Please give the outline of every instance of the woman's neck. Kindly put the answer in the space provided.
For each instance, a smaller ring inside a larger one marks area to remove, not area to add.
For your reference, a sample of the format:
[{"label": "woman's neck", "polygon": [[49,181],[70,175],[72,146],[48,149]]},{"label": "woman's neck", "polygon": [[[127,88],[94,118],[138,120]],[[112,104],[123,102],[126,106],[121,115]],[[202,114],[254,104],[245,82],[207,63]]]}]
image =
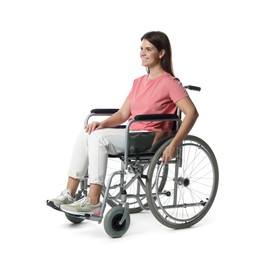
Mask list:
[{"label": "woman's neck", "polygon": [[148,70],[150,71],[149,72],[148,79],[154,79],[158,77],[164,73],[164,70],[161,68],[152,68]]}]

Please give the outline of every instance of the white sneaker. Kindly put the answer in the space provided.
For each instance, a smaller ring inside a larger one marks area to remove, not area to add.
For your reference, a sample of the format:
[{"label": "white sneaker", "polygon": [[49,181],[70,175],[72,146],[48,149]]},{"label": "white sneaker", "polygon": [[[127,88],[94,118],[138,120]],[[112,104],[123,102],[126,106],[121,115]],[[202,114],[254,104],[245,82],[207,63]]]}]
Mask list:
[{"label": "white sneaker", "polygon": [[56,198],[47,201],[47,205],[48,205],[55,209],[60,210],[60,206],[63,204],[69,204],[74,202],[75,200],[76,199],[72,197],[70,189],[64,189],[66,190],[62,191],[60,195],[59,194]]},{"label": "white sneaker", "polygon": [[100,211],[100,209],[102,204],[100,201],[99,203],[94,205],[90,203],[90,198],[86,197],[81,198],[83,199],[78,200],[73,203],[69,204],[62,204],[60,207],[61,210],[67,213],[75,215],[84,215],[92,212],[99,211]]}]

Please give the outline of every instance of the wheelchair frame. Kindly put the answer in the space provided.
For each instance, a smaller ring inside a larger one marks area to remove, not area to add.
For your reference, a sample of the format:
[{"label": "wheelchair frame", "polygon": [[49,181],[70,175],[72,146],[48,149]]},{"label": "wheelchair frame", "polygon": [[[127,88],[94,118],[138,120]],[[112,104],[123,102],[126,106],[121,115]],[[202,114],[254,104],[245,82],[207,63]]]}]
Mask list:
[{"label": "wheelchair frame", "polygon": [[[103,187],[102,193],[103,199],[101,210],[100,212],[94,212],[81,216],[65,213],[68,220],[75,224],[80,223],[86,219],[96,221],[100,224],[104,218],[104,228],[107,234],[112,237],[120,237],[126,233],[130,224],[130,213],[135,213],[145,210],[150,210],[158,221],[162,224],[174,229],[185,228],[192,226],[198,222],[206,215],[213,203],[218,189],[219,175],[218,167],[216,158],[211,148],[203,140],[196,136],[188,135],[177,150],[177,156],[167,164],[163,163],[161,158],[164,149],[171,141],[174,135],[168,137],[153,151],[136,154],[129,154],[129,143],[130,125],[135,122],[142,121],[173,121],[175,124],[175,132],[179,129],[181,121],[181,111],[178,109],[175,114],[136,115],[127,125],[117,127],[125,127],[125,149],[124,154],[111,156],[121,162],[121,169],[114,171],[108,176],[107,185]],[[86,117],[84,124],[86,125],[91,117],[96,116],[109,116],[118,111],[118,109],[93,109],[90,114]],[[87,195],[88,183],[88,176],[80,183],[80,189],[77,194],[77,199]],[[201,91],[201,88],[189,85],[184,87],[191,90]],[[107,204],[112,207],[104,217],[104,213]],[[120,177],[115,185],[113,180],[116,176]],[[132,189],[136,189],[132,194],[128,192]],[[192,185],[194,189],[190,191]],[[188,172],[186,177],[185,172]]]}]

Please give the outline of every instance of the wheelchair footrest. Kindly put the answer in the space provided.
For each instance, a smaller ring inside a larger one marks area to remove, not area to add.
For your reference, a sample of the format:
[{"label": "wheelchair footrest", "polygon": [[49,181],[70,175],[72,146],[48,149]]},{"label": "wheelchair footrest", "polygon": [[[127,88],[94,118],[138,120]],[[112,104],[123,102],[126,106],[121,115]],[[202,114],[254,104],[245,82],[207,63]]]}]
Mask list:
[{"label": "wheelchair footrest", "polygon": [[92,212],[84,215],[85,218],[89,220],[96,221],[99,223],[101,222],[102,218],[101,212],[99,211],[94,211],[96,212]]},{"label": "wheelchair footrest", "polygon": [[102,219],[101,212],[94,212],[83,215],[74,214],[63,212],[70,216],[74,218],[82,219],[85,220],[85,219],[93,221],[98,221],[96,222],[101,223]]}]

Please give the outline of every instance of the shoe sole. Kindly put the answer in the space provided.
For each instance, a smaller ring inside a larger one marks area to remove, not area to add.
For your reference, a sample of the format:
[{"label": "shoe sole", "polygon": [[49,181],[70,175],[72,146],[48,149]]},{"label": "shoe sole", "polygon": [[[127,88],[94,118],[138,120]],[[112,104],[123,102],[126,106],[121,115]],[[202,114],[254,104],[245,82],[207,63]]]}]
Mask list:
[{"label": "shoe sole", "polygon": [[69,214],[79,216],[84,216],[88,214],[91,214],[96,212],[96,216],[98,213],[99,211],[100,213],[100,208],[96,208],[91,211],[87,212],[77,212],[68,210],[64,210],[60,208],[60,211],[62,211]]},{"label": "shoe sole", "polygon": [[46,201],[47,205],[56,210],[61,211],[60,207],[56,206],[53,201],[50,201],[48,200]]}]

